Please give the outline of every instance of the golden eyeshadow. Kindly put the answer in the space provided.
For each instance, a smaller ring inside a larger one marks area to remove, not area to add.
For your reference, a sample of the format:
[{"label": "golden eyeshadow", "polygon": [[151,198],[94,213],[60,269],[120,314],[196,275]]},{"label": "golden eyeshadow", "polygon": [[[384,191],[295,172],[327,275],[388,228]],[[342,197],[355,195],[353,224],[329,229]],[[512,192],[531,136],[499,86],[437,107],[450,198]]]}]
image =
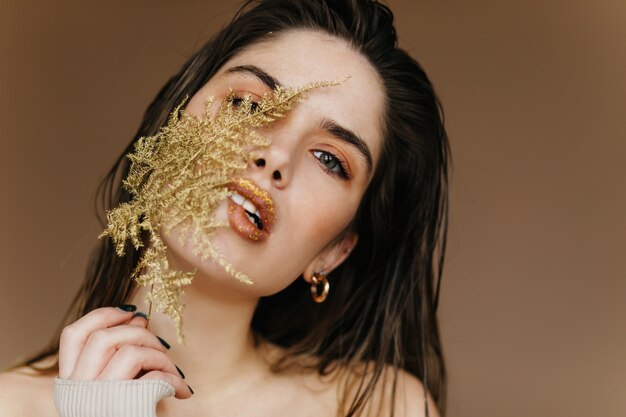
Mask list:
[{"label": "golden eyeshadow", "polygon": [[[180,110],[185,101],[175,108],[167,122],[154,136],[140,138],[135,144],[134,151],[127,155],[131,169],[121,185],[133,196],[129,202],[121,204],[107,213],[107,226],[98,238],[109,237],[113,240],[118,256],[124,256],[127,241],[137,249],[144,247],[143,237],[149,239],[131,276],[139,286],[151,286],[145,300],[149,306],[148,319],[153,308],[171,318],[175,326],[179,343],[184,344],[183,321],[184,305],[181,301],[185,286],[192,282],[196,272],[183,272],[170,267],[167,257],[167,248],[161,235],[176,229],[182,244],[191,243],[192,252],[202,260],[212,259],[233,277],[243,283],[252,285],[250,278],[233,267],[212,242],[215,230],[225,225],[214,222],[214,211],[221,201],[229,195],[228,185],[247,168],[247,162],[253,155],[253,150],[269,146],[270,140],[256,133],[256,129],[267,125],[284,116],[306,97],[306,93],[316,88],[336,85],[340,82],[317,82],[298,88],[278,88],[254,103],[249,95],[234,107],[229,99],[222,102],[214,116],[209,111],[214,99],[207,100],[203,117],[194,117]],[[236,183],[264,201],[273,214],[274,208],[270,196],[246,180],[239,178]]]}]

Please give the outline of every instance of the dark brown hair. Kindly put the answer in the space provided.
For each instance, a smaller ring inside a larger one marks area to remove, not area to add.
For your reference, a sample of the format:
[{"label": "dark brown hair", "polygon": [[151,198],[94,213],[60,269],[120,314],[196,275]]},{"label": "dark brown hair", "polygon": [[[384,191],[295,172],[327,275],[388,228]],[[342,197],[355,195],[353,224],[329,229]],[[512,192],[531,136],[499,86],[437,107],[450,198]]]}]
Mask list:
[{"label": "dark brown hair", "polygon": [[[420,65],[398,46],[392,12],[385,6],[373,0],[249,0],[244,3],[231,22],[188,60],[180,71],[170,79],[147,109],[138,132],[99,187],[97,202],[99,217],[104,226],[103,213],[131,198],[119,184],[130,168],[126,155],[140,137],[154,135],[165,123],[170,112],[187,96],[193,96],[218,70],[223,64],[243,49],[286,30],[303,29],[322,31],[346,41],[367,58],[382,79],[386,95],[383,150],[375,174],[365,194],[351,227],[359,235],[359,243],[345,262],[330,275],[333,293],[322,306],[313,303],[304,280],[298,280],[279,293],[260,299],[252,324],[256,336],[285,347],[288,354],[275,364],[276,371],[296,366],[314,369],[322,375],[341,368],[367,367],[345,413],[348,417],[358,415],[372,395],[387,369],[393,369],[392,390],[394,394],[398,369],[404,369],[419,378],[437,403],[441,413],[445,413],[445,374],[436,314],[438,295],[445,249],[447,213],[447,179],[449,151],[441,107],[430,82]],[[110,240],[103,240],[94,255],[86,277],[63,321],[47,347],[23,363],[33,366],[41,359],[58,352],[60,332],[64,327],[95,308],[122,304],[131,296],[134,288],[131,275],[141,253],[128,244],[126,257],[118,257]],[[57,371],[57,365],[45,370]]]}]

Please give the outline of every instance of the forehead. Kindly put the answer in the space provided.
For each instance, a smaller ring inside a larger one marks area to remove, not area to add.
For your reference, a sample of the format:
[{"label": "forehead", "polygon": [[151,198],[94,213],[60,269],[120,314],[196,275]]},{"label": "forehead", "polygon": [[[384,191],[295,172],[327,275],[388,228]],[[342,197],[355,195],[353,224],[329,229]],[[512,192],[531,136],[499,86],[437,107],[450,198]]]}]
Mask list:
[{"label": "forehead", "polygon": [[368,145],[375,161],[377,161],[382,145],[382,128],[385,97],[382,83],[376,71],[366,58],[343,40],[320,32],[304,30],[292,30],[248,47],[230,60],[221,68],[214,78],[224,77],[228,69],[240,65],[255,65],[274,77],[287,87],[299,87],[315,81],[342,81],[340,85],[315,90],[309,94],[307,100],[295,111],[305,111],[314,119],[330,118],[359,135]]}]

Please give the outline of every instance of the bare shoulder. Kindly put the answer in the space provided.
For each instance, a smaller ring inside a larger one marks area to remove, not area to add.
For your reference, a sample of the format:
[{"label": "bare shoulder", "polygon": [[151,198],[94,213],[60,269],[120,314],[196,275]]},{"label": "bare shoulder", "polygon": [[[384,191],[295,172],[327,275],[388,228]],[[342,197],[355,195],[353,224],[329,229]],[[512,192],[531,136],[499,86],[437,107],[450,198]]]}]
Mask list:
[{"label": "bare shoulder", "polygon": [[[440,417],[437,407],[430,394],[426,396],[424,386],[420,380],[410,373],[404,370],[395,368],[391,366],[386,366],[379,379],[371,396],[367,401],[364,415],[368,416],[392,416],[391,409],[395,417]],[[358,373],[360,381],[363,378],[366,384],[372,376],[366,374],[364,378],[363,373]],[[428,408],[428,414],[425,413]]]},{"label": "bare shoulder", "polygon": [[31,415],[35,415],[43,417],[50,416],[57,416],[53,401],[54,376],[44,376],[40,375],[35,371],[27,367],[21,367],[10,371],[0,372],[0,414],[4,417],[13,417]]},{"label": "bare shoulder", "polygon": [[[409,372],[389,366],[385,366],[370,395],[366,395],[362,404],[359,398],[363,393],[363,389],[372,381],[373,376],[374,362],[349,365],[334,364],[331,371],[323,375],[316,372],[305,372],[297,368],[296,372],[274,374],[275,379],[283,382],[283,386],[272,386],[270,392],[281,393],[281,398],[295,398],[294,402],[286,405],[286,412],[274,415],[305,415],[328,416],[345,415],[355,402],[361,403],[357,415],[364,417],[390,417],[392,413],[396,417],[441,417],[431,395],[425,395],[424,386],[420,380]],[[272,348],[275,355],[280,356],[280,348]],[[277,398],[271,401],[275,403],[285,402]],[[265,388],[270,384],[264,384]],[[299,414],[293,411],[298,410]]]},{"label": "bare shoulder", "polygon": [[[428,417],[440,417],[437,407],[430,394],[426,398],[423,383],[416,377],[410,373],[404,370],[399,370],[396,388],[396,395],[394,401],[394,408],[397,416],[402,417],[418,416],[421,417],[426,415],[426,407],[428,407]],[[385,391],[389,391],[387,401],[392,401],[392,396],[389,387],[385,387]],[[390,380],[386,385],[393,385]]]}]

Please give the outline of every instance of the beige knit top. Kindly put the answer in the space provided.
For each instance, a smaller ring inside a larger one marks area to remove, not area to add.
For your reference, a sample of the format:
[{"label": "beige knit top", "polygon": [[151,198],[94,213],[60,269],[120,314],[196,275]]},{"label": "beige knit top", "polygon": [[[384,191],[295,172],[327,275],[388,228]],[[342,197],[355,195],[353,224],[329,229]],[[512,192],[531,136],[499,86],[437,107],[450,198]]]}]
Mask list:
[{"label": "beige knit top", "polygon": [[156,379],[109,381],[78,381],[55,378],[54,391],[54,402],[60,417],[156,417],[156,405],[162,399],[168,396],[173,396],[175,392],[174,388],[164,380]]}]

